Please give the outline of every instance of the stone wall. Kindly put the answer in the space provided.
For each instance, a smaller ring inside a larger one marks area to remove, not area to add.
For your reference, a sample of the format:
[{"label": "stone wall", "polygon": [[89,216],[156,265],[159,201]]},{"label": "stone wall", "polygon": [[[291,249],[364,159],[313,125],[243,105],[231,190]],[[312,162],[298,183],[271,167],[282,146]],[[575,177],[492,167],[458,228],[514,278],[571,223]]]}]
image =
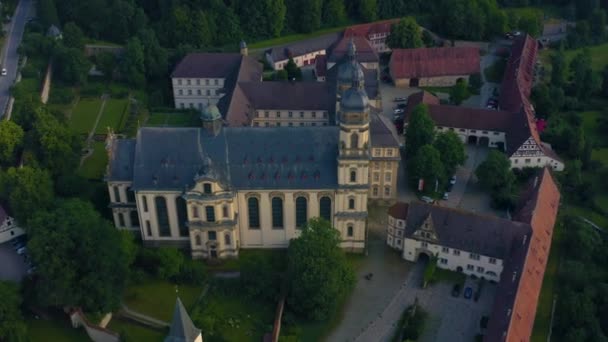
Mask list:
[{"label": "stone wall", "polygon": [[48,101],[49,96],[50,92],[51,83],[52,75],[52,64],[50,61],[49,64],[48,64],[43,82],[41,91],[40,96],[42,104],[46,104]]},{"label": "stone wall", "polygon": [[74,309],[70,314],[71,323],[74,328],[80,327],[84,327],[90,339],[95,342],[119,342],[120,340],[119,334],[89,322],[85,316],[80,309]]}]

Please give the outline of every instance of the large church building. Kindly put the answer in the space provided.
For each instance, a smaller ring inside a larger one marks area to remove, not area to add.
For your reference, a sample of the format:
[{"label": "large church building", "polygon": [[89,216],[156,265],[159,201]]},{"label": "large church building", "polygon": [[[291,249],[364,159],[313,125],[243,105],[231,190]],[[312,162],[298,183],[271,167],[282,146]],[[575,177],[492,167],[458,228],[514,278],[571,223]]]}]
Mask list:
[{"label": "large church building", "polygon": [[372,146],[370,139],[371,114],[369,102],[359,73],[354,73],[351,86],[341,93],[336,125],[293,127],[224,127],[222,117],[215,105],[210,105],[202,112],[202,128],[140,128],[135,139],[118,139],[112,136],[108,139],[109,165],[106,177],[115,224],[120,228],[138,230],[144,243],[150,245],[172,245],[190,247],[193,258],[223,258],[237,256],[240,248],[285,248],[291,239],[296,237],[309,219],[319,217],[326,219],[339,231],[342,238],[341,246],[350,251],[361,251],[365,248],[368,194],[370,190],[369,170]]}]

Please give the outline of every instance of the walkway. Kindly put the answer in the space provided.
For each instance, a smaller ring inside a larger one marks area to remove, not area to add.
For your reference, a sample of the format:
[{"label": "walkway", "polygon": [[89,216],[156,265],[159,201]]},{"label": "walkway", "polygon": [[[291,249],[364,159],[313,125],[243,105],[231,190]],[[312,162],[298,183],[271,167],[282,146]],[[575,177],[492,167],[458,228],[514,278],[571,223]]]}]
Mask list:
[{"label": "walkway", "polygon": [[84,162],[93,152],[91,145],[95,132],[101,117],[103,115],[103,111],[105,107],[107,99],[109,98],[109,94],[102,94],[101,99],[102,99],[102,103],[96,117],[95,123],[93,127],[89,133],[85,142],[85,148],[89,151],[84,155],[82,156],[80,162],[81,167]]}]

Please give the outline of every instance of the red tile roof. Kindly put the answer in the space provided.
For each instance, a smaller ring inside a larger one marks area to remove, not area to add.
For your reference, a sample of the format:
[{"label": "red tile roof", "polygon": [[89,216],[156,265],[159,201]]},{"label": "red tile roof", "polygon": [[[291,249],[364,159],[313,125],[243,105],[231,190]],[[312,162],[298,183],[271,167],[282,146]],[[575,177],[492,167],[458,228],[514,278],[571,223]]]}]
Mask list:
[{"label": "red tile roof", "polygon": [[369,23],[351,26],[345,29],[344,34],[345,37],[358,36],[367,38],[370,34],[385,33],[390,34],[392,25],[396,23],[401,19],[389,19],[386,20]]},{"label": "red tile roof", "polygon": [[379,58],[377,53],[366,38],[358,36],[351,37],[344,37],[340,40],[338,42],[332,50],[329,56],[328,61],[336,63],[344,59],[347,55],[348,51],[348,47],[351,39],[352,39],[355,45],[356,49],[356,58],[358,62],[378,62]]},{"label": "red tile roof", "polygon": [[537,54],[538,42],[533,38],[527,35],[515,41],[511,50],[511,55],[508,60],[501,86],[500,100],[499,102],[502,109],[514,112],[519,110],[530,95],[533,84],[534,76],[534,70]]},{"label": "red tile roof", "polygon": [[547,261],[550,250],[553,231],[557,216],[560,198],[559,190],[548,168],[544,168],[541,173],[534,181],[526,199],[514,219],[529,224],[531,228],[531,234],[523,239],[521,244],[514,244],[510,258],[502,273],[487,331],[484,340],[488,342],[513,341],[529,341],[531,336],[539,297]]},{"label": "red tile roof", "polygon": [[315,72],[317,77],[325,77],[327,72],[327,60],[326,55],[318,55],[315,60]]},{"label": "red tile roof", "polygon": [[407,203],[401,202],[397,202],[388,209],[388,215],[396,219],[404,220],[407,219],[409,206]]},{"label": "red tile roof", "polygon": [[391,75],[394,79],[407,78],[416,78],[455,75],[468,75],[480,72],[480,57],[478,48],[470,47],[440,47],[436,48],[398,49],[393,50],[389,64]]}]

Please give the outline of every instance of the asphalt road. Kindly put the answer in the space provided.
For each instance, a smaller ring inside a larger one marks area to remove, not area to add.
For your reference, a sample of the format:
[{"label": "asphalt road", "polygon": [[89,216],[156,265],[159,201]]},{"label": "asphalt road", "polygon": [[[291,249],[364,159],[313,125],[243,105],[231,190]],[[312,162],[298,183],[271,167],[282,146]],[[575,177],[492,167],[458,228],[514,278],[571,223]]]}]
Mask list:
[{"label": "asphalt road", "polygon": [[2,67],[7,69],[7,76],[0,76],[0,118],[4,116],[9,97],[9,89],[13,84],[16,77],[19,58],[17,50],[21,42],[32,0],[20,0],[14,15],[11,20],[3,48],[2,61]]}]

